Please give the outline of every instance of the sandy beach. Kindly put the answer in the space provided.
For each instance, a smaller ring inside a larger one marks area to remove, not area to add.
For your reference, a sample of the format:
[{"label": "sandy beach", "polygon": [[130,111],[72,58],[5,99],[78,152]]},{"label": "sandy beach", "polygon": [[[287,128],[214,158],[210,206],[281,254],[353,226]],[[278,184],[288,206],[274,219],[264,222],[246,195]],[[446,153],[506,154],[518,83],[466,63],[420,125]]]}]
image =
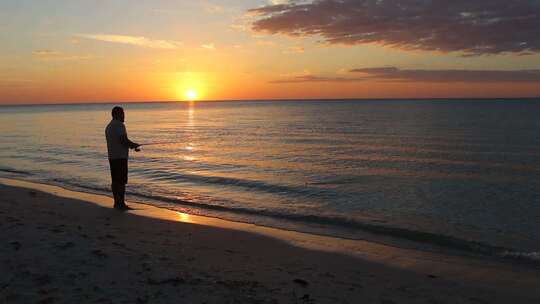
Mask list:
[{"label": "sandy beach", "polygon": [[100,196],[71,192],[66,196],[61,188],[3,180],[0,186],[0,265],[0,303],[299,303],[540,303],[540,270],[534,266],[408,250],[365,242],[318,237],[243,224],[238,224],[186,215],[145,205],[133,204],[138,210],[123,213],[109,208],[112,199]]}]

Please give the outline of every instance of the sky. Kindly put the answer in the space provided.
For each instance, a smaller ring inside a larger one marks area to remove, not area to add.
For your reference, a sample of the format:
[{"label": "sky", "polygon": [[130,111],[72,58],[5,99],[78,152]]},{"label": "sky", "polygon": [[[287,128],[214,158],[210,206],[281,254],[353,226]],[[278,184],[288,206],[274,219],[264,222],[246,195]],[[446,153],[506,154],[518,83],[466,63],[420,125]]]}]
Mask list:
[{"label": "sky", "polygon": [[314,1],[258,0],[214,0],[192,1],[168,0],[1,0],[0,5],[0,104],[39,103],[209,100],[368,98],[540,97],[540,0],[318,0]]}]

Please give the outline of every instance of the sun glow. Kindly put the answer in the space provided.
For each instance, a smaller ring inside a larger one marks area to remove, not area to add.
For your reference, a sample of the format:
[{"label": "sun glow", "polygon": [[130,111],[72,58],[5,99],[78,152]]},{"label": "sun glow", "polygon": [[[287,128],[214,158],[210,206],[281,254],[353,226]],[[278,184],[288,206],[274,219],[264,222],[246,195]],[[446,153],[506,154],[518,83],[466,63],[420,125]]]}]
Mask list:
[{"label": "sun glow", "polygon": [[184,94],[185,99],[189,101],[193,101],[197,99],[198,96],[197,91],[196,91],[192,89],[189,89],[185,91]]},{"label": "sun glow", "polygon": [[184,72],[180,73],[177,73],[174,78],[170,79],[172,92],[176,97],[177,100],[182,101],[197,101],[201,100],[205,98],[208,90],[207,85],[208,81],[205,75],[201,73]]}]

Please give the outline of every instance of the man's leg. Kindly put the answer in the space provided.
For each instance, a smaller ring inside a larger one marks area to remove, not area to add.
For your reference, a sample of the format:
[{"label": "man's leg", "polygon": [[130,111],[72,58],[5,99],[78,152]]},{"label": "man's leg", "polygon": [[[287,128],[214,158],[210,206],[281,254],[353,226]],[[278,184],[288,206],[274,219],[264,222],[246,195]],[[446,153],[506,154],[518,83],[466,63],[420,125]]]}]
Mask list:
[{"label": "man's leg", "polygon": [[127,181],[127,159],[111,159],[109,160],[111,171],[111,180],[112,178],[111,188],[113,193],[114,203],[114,208],[119,209],[126,209],[126,205],[124,200],[125,194],[125,189]]},{"label": "man's leg", "polygon": [[114,208],[120,208],[123,206],[122,189],[121,184],[117,183],[118,182],[113,182],[111,186],[113,194],[114,200]]},{"label": "man's leg", "polygon": [[120,172],[118,189],[119,193],[119,198],[121,206],[121,208],[125,210],[130,209],[126,204],[125,201],[125,193],[126,185],[128,181],[128,160],[126,159],[120,159],[119,162],[120,169],[119,172]]},{"label": "man's leg", "polygon": [[126,184],[122,183],[120,184],[119,185],[119,196],[120,206],[123,207],[127,207],[127,205],[125,203],[125,192]]}]

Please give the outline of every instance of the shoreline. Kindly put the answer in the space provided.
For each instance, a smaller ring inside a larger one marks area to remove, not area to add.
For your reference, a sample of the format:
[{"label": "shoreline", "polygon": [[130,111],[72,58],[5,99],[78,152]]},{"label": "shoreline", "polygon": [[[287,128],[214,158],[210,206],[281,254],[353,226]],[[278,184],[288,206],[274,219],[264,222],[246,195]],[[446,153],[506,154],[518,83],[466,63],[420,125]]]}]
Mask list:
[{"label": "shoreline", "polygon": [[[421,281],[420,286],[431,290],[424,295],[429,299],[442,289],[451,290],[458,287],[467,289],[469,298],[484,298],[496,302],[511,296],[526,300],[540,298],[540,292],[536,288],[540,282],[539,268],[528,269],[523,265],[514,265],[471,257],[455,256],[394,247],[369,242],[334,238],[259,226],[185,214],[144,204],[130,203],[136,210],[121,214],[111,208],[111,199],[104,196],[67,190],[59,187],[14,180],[0,179],[0,188],[12,201],[33,204],[31,208],[17,206],[26,217],[37,217],[33,220],[20,220],[21,229],[18,233],[33,235],[24,227],[33,223],[39,223],[54,232],[57,223],[47,220],[47,212],[66,213],[68,223],[76,224],[68,218],[74,214],[91,226],[100,221],[80,212],[82,208],[97,210],[105,218],[119,217],[127,225],[122,239],[136,237],[143,238],[142,247],[159,248],[165,244],[186,239],[185,230],[199,237],[190,239],[196,248],[182,248],[183,254],[196,257],[206,250],[209,255],[204,264],[209,264],[218,273],[222,273],[224,268],[233,267],[228,271],[244,273],[243,258],[227,266],[218,261],[224,258],[218,252],[232,261],[234,253],[243,254],[245,258],[270,254],[271,265],[278,264],[282,274],[291,286],[302,291],[307,288],[293,280],[312,281],[304,278],[335,263],[341,264],[332,267],[325,272],[344,272],[349,279],[342,279],[339,283],[330,277],[320,279],[320,288],[325,288],[328,284],[334,288],[353,288],[352,293],[348,292],[344,300],[361,299],[366,290],[357,290],[352,284],[356,284],[355,269],[369,272],[371,276],[384,278],[372,283],[374,288],[380,284],[384,285],[390,283],[400,285]],[[272,271],[263,261],[253,262],[250,277],[255,277],[259,283]],[[309,270],[295,271],[292,277],[284,265],[303,265],[308,261],[313,261]],[[310,291],[309,295],[321,299],[329,295],[317,288]],[[155,231],[154,226],[167,226],[169,231],[176,231],[165,236]],[[21,257],[8,255],[11,248],[6,248],[1,258],[11,258],[16,265]],[[16,218],[7,207],[0,215]],[[260,284],[265,286],[275,284],[275,278]],[[60,242],[77,244],[77,242],[65,237]],[[17,241],[10,241],[11,229],[5,233],[10,244]],[[456,296],[449,292],[446,299],[456,300]],[[137,222],[153,223],[151,225],[133,225]],[[167,254],[162,258],[170,260],[174,255]],[[112,250],[107,243],[101,250]],[[195,265],[195,270],[200,272],[202,265]],[[246,292],[242,292],[232,297],[242,297]],[[241,245],[232,244],[242,238]],[[6,197],[2,197],[0,203],[5,204]],[[133,246],[137,252],[145,250]],[[226,249],[231,246],[237,246],[232,249]],[[76,264],[70,268],[80,267]],[[40,203],[32,202],[37,199]]]},{"label": "shoreline", "polygon": [[[162,203],[169,204],[176,201],[174,199],[154,197],[134,193],[128,200],[137,204],[181,214],[185,217],[199,218],[198,222],[203,222],[223,228],[237,227],[237,229],[249,231],[254,227],[266,228],[265,234],[285,237],[284,231],[294,235],[294,239],[305,238],[310,238],[309,236],[352,241],[363,241],[385,246],[446,255],[482,258],[509,263],[540,265],[540,252],[530,252],[476,240],[461,238],[450,235],[398,227],[379,225],[368,222],[358,222],[349,227],[345,226],[334,226],[333,222],[325,223],[307,221],[281,217],[276,217],[266,214],[252,214],[248,212],[222,209],[221,207],[214,209],[183,201],[179,202],[180,206],[187,206],[196,210],[202,210],[212,212],[208,214],[193,212],[187,213],[176,208],[160,205]],[[51,193],[62,193],[72,198],[79,198],[81,194],[93,196],[85,198],[104,206],[108,196],[104,189],[92,188],[86,188],[80,185],[63,182],[49,183],[8,176],[4,177],[0,176],[0,180],[4,179],[16,186],[29,187],[39,190],[44,189]],[[254,221],[250,220],[235,219],[234,217],[220,216],[220,212],[228,213],[237,212],[245,216],[249,215],[259,219]],[[268,216],[271,220],[284,221],[279,224],[269,224],[264,222]],[[346,231],[353,228],[355,231]],[[60,188],[54,191],[55,187]]]},{"label": "shoreline", "polygon": [[[196,215],[158,206],[145,202],[126,200],[130,206],[136,208],[128,213],[158,219],[207,226],[224,229],[230,229],[259,234],[286,242],[292,245],[307,249],[334,252],[354,256],[368,257],[365,251],[366,247],[373,247],[379,250],[393,251],[397,254],[407,253],[405,257],[415,252],[418,257],[436,256],[452,257],[458,259],[467,259],[498,263],[508,265],[525,266],[529,265],[538,266],[533,260],[508,259],[498,256],[486,255],[473,252],[459,250],[448,247],[431,246],[430,248],[420,246],[422,243],[406,239],[399,240],[390,235],[373,234],[369,232],[362,232],[372,237],[368,239],[358,238],[350,238],[328,234],[311,232],[257,224],[204,215]],[[36,190],[62,197],[89,202],[105,208],[112,208],[111,198],[105,194],[88,192],[81,190],[72,190],[60,185],[49,184],[13,178],[0,177],[0,184]],[[376,257],[372,260],[380,263],[380,258]],[[378,237],[381,241],[373,240],[373,237]]]}]

